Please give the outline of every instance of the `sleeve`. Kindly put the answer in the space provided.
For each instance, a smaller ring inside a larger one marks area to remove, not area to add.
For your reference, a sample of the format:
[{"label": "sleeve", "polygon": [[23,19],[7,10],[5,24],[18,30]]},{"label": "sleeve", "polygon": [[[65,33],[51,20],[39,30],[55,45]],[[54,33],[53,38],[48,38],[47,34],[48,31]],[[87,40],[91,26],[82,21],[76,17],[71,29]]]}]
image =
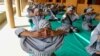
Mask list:
[{"label": "sleeve", "polygon": [[93,14],[92,17],[92,19],[95,19],[97,15],[95,14]]},{"label": "sleeve", "polygon": [[90,46],[89,45],[86,49],[89,54],[92,55],[95,53],[96,53],[96,52],[95,48],[94,48]]},{"label": "sleeve", "polygon": [[79,19],[79,16],[75,11],[74,16],[75,14],[75,19]]},{"label": "sleeve", "polygon": [[55,30],[62,30],[66,32],[69,32],[70,30],[70,26],[68,26],[64,25],[60,27]]},{"label": "sleeve", "polygon": [[96,52],[96,49],[93,47],[92,47],[95,42],[96,42],[98,35],[100,35],[100,29],[99,31],[100,27],[100,23],[93,31],[91,34],[91,36],[90,43],[88,47],[86,47],[87,52],[92,55]]},{"label": "sleeve", "polygon": [[97,39],[98,35],[100,35],[100,22],[94,30],[93,30],[91,34],[91,38],[90,42],[92,42]]},{"label": "sleeve", "polygon": [[19,37],[21,37],[20,34],[26,30],[22,28],[18,28],[20,29],[15,30],[15,34]]}]

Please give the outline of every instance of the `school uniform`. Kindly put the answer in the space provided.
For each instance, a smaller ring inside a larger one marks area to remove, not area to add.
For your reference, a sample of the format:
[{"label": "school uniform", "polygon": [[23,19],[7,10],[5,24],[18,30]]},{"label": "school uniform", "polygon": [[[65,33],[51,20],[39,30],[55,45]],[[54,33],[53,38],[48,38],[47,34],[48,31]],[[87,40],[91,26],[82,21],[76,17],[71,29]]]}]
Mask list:
[{"label": "school uniform", "polygon": [[[55,50],[56,52],[56,48],[57,50],[61,45],[63,41],[63,37],[64,39],[63,35],[59,36],[50,37],[44,38],[35,38],[30,36],[26,37],[20,36],[20,33],[24,31],[26,31],[22,28],[18,29],[15,31],[15,32],[17,36],[21,39],[21,45],[22,49],[28,53],[32,54],[32,56],[51,56],[51,55]],[[39,31],[41,28],[50,27],[50,23],[47,21],[43,19],[39,19],[36,18],[32,19],[35,27],[30,31]],[[57,29],[65,29],[66,27],[67,26],[62,27],[64,26],[61,27]]]},{"label": "school uniform", "polygon": [[71,19],[73,22],[79,19],[79,17],[77,13],[75,12],[74,14],[70,15]]},{"label": "school uniform", "polygon": [[83,21],[82,24],[82,28],[85,30],[92,30],[96,27],[92,24],[93,19],[95,19],[96,15],[97,14],[92,14],[88,15],[88,13],[92,12],[94,10],[90,7],[89,7],[85,9],[84,8],[84,13],[87,13],[83,15],[82,16]]},{"label": "school uniform", "polygon": [[92,56],[100,56],[100,55],[95,53],[98,51],[100,51],[100,40],[98,40],[98,36],[100,35],[100,22],[97,27],[92,31],[91,36],[90,43],[86,48],[87,52]]},{"label": "school uniform", "polygon": [[49,15],[50,15],[50,19],[48,20],[53,21],[57,21],[59,19],[55,16],[57,15],[53,13],[51,9],[48,9]]},{"label": "school uniform", "polygon": [[31,28],[36,27],[33,25],[38,25],[38,24],[41,19],[45,19],[45,17],[43,16],[32,16],[34,17],[30,17],[29,22],[31,26]]},{"label": "school uniform", "polygon": [[64,14],[61,20],[62,24],[62,25],[66,25],[69,29],[72,29],[70,30],[75,32],[78,31],[77,28],[72,25],[72,24],[76,19],[77,18],[79,17],[75,15],[70,15],[66,13],[67,14]]},{"label": "school uniform", "polygon": [[92,15],[83,15],[84,19],[83,17],[82,28],[85,30],[93,30],[94,28],[94,24],[93,26],[92,22],[96,15],[94,14]]}]

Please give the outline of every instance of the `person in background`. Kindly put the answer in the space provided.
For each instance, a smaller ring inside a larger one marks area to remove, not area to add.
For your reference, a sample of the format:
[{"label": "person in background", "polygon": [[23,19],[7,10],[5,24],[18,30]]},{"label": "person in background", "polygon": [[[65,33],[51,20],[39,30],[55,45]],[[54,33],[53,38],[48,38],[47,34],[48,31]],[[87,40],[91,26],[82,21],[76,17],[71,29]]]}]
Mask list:
[{"label": "person in background", "polygon": [[91,36],[90,43],[86,48],[87,52],[91,55],[89,56],[100,56],[100,23],[99,23],[96,28],[92,31]]},{"label": "person in background", "polygon": [[87,7],[89,8],[84,9],[84,14],[82,16],[82,20],[83,20],[82,24],[82,28],[85,30],[89,30],[90,31],[94,29],[95,27],[92,22],[95,18],[97,15],[94,11],[95,10],[91,7]]},{"label": "person in background", "polygon": [[75,7],[73,6],[68,6],[66,12],[63,16],[61,20],[62,24],[68,27],[71,31],[76,32],[79,30],[75,27],[74,27],[72,23],[80,17],[76,14],[75,9]]},{"label": "person in background", "polygon": [[[49,8],[48,9],[49,14],[47,14],[51,16],[50,17],[49,21],[57,21],[58,19],[56,16],[58,12],[55,4],[51,4]],[[56,9],[55,10],[55,8],[56,8]]]},{"label": "person in background", "polygon": [[44,19],[44,17],[43,10],[38,8],[34,8],[34,11],[32,12],[32,16],[30,17],[29,22],[31,24],[31,28],[33,28],[34,24],[33,22],[37,22],[38,25],[38,21],[41,21],[39,20]]}]

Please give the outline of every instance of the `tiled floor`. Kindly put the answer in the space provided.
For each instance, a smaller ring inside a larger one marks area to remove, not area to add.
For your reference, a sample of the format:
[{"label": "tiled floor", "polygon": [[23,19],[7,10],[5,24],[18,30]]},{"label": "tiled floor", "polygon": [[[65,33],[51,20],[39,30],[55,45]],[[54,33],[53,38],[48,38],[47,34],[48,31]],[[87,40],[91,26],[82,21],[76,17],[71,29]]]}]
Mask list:
[{"label": "tiled floor", "polygon": [[[1,29],[0,30],[0,56],[29,56],[29,54],[28,54],[21,49],[20,44],[20,40],[15,34],[15,32],[16,28],[10,28],[8,24],[7,24]],[[19,28],[20,27],[24,27],[30,29],[27,27],[25,27],[29,25],[28,20],[28,18],[26,17],[19,17],[15,16],[15,25]]]},{"label": "tiled floor", "polygon": [[20,42],[19,44],[20,40],[17,36],[16,36],[14,32],[15,32],[15,29],[9,28],[9,26],[7,24],[5,27],[4,25],[4,29],[3,27],[1,31],[0,29],[0,56],[28,56],[28,54],[23,51],[20,46]]}]

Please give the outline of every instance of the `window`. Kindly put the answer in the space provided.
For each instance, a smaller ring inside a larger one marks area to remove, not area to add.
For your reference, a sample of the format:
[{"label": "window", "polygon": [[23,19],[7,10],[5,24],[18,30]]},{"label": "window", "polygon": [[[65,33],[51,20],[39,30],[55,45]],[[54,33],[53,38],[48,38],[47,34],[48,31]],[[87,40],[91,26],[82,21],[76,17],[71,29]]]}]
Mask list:
[{"label": "window", "polygon": [[100,5],[100,0],[88,0],[88,4],[93,4]]},{"label": "window", "polygon": [[56,0],[56,2],[61,2],[61,0]]}]

